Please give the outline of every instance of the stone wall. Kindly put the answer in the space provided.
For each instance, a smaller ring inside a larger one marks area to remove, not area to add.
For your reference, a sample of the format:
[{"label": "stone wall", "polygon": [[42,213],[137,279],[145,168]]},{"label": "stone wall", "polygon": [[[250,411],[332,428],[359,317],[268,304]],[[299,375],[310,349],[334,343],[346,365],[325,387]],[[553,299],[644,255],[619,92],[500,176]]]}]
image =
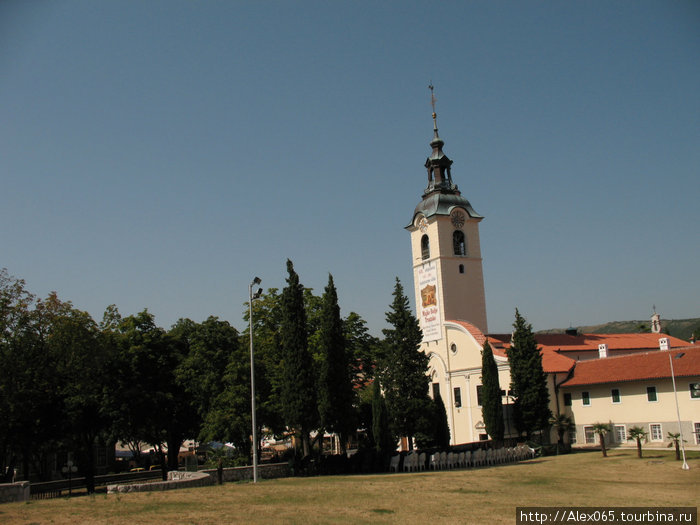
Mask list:
[{"label": "stone wall", "polygon": [[30,485],[28,481],[22,481],[20,482],[5,484],[0,484],[0,503],[13,502],[29,501],[30,497]]},{"label": "stone wall", "polygon": [[214,484],[214,479],[208,473],[202,472],[169,471],[168,474],[168,480],[164,481],[145,483],[114,485],[108,485],[107,490],[108,493],[118,493],[139,492],[158,491],[205,486]]},{"label": "stone wall", "polygon": [[[168,481],[163,481],[147,483],[108,485],[107,493],[117,493],[138,492],[157,491],[213,485],[217,478],[217,469],[209,469],[196,472],[176,471],[168,471]],[[290,470],[287,463],[279,463],[275,464],[258,465],[258,478],[263,479],[268,479],[286,477],[290,475]],[[223,468],[223,480],[227,482],[253,480],[253,466]]]},{"label": "stone wall", "polygon": [[[258,465],[258,479],[271,479],[276,478],[289,477],[291,473],[288,463],[276,463],[272,464],[262,464]],[[253,479],[253,466],[244,466],[242,467],[223,468],[223,481],[228,482],[240,481]],[[211,475],[212,479],[217,480],[217,469],[207,469],[199,472],[205,472]]]}]

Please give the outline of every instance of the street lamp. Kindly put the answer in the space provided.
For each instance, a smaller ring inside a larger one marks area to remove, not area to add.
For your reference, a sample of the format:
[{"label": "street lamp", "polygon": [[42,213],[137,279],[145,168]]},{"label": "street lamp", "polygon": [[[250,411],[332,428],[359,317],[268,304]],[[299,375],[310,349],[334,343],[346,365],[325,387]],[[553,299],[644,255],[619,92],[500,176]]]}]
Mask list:
[{"label": "street lamp", "polygon": [[253,295],[253,286],[260,284],[261,282],[260,278],[256,276],[249,286],[249,322],[250,344],[251,387],[251,404],[252,426],[253,462],[253,482],[257,484],[257,466],[258,460],[257,456],[258,452],[257,440],[255,390],[254,357],[253,334],[253,300],[260,297],[263,291],[261,287]]},{"label": "street lamp", "polygon": [[677,397],[677,393],[674,370],[673,363],[673,359],[678,359],[682,358],[686,354],[682,352],[676,355],[672,358],[669,351],[669,361],[671,372],[674,394],[677,414],[677,418],[679,426],[679,434],[682,454],[683,458],[682,470],[689,470],[689,465],[687,464],[684,445],[683,440],[682,428],[679,410],[679,406]]}]

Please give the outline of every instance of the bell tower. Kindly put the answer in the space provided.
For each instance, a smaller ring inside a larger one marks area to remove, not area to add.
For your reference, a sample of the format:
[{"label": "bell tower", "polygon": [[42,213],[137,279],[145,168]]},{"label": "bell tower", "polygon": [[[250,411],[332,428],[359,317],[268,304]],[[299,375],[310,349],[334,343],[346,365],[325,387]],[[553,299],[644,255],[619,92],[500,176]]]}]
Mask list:
[{"label": "bell tower", "polygon": [[462,196],[457,185],[452,181],[451,167],[453,163],[443,152],[444,141],[439,137],[433,88],[430,84],[433,125],[433,137],[430,142],[431,152],[425,163],[427,174],[427,185],[420,201],[414,211],[411,222],[406,228],[410,232],[411,238],[416,307],[423,332],[423,342],[438,341],[444,337],[443,322],[448,321],[465,321],[478,327],[484,334],[488,333],[485,300],[485,294],[479,236],[479,224],[484,217],[475,212],[468,200]]}]

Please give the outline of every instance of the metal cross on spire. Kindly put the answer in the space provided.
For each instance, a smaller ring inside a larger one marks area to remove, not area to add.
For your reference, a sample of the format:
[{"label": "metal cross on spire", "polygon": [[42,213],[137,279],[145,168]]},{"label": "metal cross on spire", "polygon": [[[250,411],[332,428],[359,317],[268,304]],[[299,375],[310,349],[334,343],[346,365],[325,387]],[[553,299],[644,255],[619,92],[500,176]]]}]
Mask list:
[{"label": "metal cross on spire", "polygon": [[433,112],[432,113],[432,117],[434,121],[434,129],[437,129],[436,120],[436,113],[435,108],[436,98],[434,95],[434,87],[431,82],[428,86],[431,92],[431,104]]}]

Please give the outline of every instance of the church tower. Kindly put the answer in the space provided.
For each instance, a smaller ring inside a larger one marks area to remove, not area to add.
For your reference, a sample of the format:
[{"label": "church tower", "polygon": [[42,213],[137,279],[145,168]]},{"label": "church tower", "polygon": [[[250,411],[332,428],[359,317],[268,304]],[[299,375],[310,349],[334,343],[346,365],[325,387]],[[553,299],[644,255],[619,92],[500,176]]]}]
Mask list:
[{"label": "church tower", "polygon": [[410,233],[411,237],[416,307],[424,337],[423,342],[437,341],[443,338],[443,322],[448,321],[465,321],[479,328],[483,334],[488,334],[482,262],[479,238],[479,224],[483,217],[477,213],[452,180],[451,167],[453,163],[443,152],[444,141],[439,137],[435,109],[435,98],[431,84],[431,101],[433,108],[433,137],[430,143],[432,151],[425,163],[427,174],[427,186],[423,192],[422,199],[415,208],[411,222],[406,228]]}]

